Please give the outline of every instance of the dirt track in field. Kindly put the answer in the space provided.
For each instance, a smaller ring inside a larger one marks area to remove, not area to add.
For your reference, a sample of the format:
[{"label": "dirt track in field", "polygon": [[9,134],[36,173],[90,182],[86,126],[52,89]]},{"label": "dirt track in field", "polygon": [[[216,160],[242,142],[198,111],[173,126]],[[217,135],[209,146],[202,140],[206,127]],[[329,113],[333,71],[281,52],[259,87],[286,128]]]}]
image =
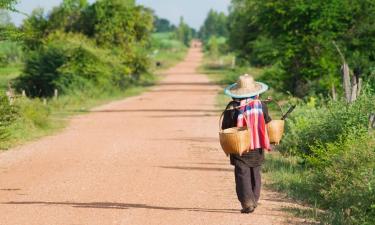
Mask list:
[{"label": "dirt track in field", "polygon": [[221,224],[225,225],[236,224],[266,225],[271,224],[302,224],[302,220],[291,217],[284,208],[296,207],[276,193],[263,190],[260,205],[253,214],[244,215],[239,213],[240,208],[235,192],[233,170],[218,144],[218,112],[214,107],[216,93],[221,89],[208,81],[207,77],[196,72],[202,58],[200,48],[192,48],[184,61],[166,72],[166,76],[160,84],[142,95],[115,102],[93,109],[90,113],[73,118],[69,126],[59,134],[36,141],[0,154],[0,225],[132,225],[155,224],[166,225]]}]

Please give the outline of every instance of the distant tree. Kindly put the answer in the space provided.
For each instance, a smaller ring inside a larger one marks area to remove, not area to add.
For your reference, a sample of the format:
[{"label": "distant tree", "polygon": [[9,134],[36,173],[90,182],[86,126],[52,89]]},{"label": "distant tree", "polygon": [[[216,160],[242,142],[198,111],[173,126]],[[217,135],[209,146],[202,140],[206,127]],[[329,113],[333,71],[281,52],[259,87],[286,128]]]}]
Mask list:
[{"label": "distant tree", "polygon": [[180,20],[180,22],[175,32],[176,32],[176,35],[177,39],[184,43],[187,46],[189,46],[191,39],[192,41],[193,35],[193,29],[188,26],[185,22],[183,17],[181,17]]},{"label": "distant tree", "polygon": [[26,19],[21,27],[21,31],[23,32],[23,37],[24,47],[28,50],[35,50],[39,48],[43,43],[43,38],[45,38],[48,34],[49,33],[48,28],[48,20],[45,16],[44,11],[42,8],[37,8],[32,11],[32,12],[30,16]]},{"label": "distant tree", "polygon": [[170,32],[175,30],[176,28],[177,27],[172,24],[171,24],[169,20],[163,18],[159,18],[159,17],[155,15],[154,18],[154,26],[155,32]]},{"label": "distant tree", "polygon": [[219,36],[226,37],[228,36],[227,21],[227,16],[222,12],[217,12],[211,9],[208,14],[206,19],[205,20],[203,25],[200,29],[199,34],[200,38],[206,41],[207,40],[212,36]]}]

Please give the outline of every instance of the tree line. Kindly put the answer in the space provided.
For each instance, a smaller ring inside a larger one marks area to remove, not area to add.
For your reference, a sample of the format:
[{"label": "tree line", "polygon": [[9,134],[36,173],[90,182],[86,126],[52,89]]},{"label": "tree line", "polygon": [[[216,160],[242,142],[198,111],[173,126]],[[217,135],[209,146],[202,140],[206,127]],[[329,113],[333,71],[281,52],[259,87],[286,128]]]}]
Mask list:
[{"label": "tree line", "polygon": [[[341,77],[340,70],[342,62],[335,44],[339,47],[351,69],[351,73],[357,77],[362,77],[366,80],[374,80],[375,56],[375,2],[370,0],[317,1],[247,0],[249,1],[232,0],[227,18],[223,15],[212,11],[208,15],[206,21],[201,30],[201,36],[204,40],[213,35],[226,36],[230,51],[234,51],[242,62],[255,66],[272,67],[265,78],[278,90],[289,91],[293,94],[302,97],[308,95],[321,93],[328,95],[332,89],[341,89]],[[224,26],[228,31],[223,31]]]}]

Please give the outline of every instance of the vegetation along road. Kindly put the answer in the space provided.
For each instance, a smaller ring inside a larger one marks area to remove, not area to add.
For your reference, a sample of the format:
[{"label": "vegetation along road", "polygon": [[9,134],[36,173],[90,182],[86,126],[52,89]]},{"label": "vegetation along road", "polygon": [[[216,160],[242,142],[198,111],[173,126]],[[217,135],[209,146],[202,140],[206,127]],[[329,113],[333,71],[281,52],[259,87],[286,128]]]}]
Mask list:
[{"label": "vegetation along road", "polygon": [[211,84],[205,76],[194,72],[202,60],[201,48],[191,48],[185,60],[166,72],[166,76],[160,84],[142,95],[111,103],[94,109],[88,114],[75,117],[63,132],[0,154],[0,198],[1,224],[13,225],[26,224],[30,225],[55,224],[219,224],[296,224],[302,224],[283,209],[296,206],[281,198],[275,192],[263,191],[260,206],[253,215],[240,215],[235,193],[233,170],[219,146],[217,132],[218,113],[214,106],[216,94],[219,90],[218,86]]}]

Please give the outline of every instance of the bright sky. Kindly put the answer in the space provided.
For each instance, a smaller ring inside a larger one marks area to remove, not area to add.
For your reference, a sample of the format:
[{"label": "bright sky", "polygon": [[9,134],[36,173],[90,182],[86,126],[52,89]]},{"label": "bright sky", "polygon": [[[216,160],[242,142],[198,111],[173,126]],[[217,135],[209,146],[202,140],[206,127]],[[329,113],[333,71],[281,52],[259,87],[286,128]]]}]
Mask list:
[{"label": "bright sky", "polygon": [[[156,13],[159,17],[168,18],[173,24],[178,24],[180,16],[184,17],[186,22],[191,26],[197,29],[201,26],[209,10],[212,8],[218,11],[228,12],[227,11],[230,1],[231,0],[137,0],[138,3],[154,9]],[[49,11],[53,6],[56,6],[60,4],[61,0],[19,0],[19,3],[16,8],[20,11],[24,12],[28,14],[34,9],[38,7],[41,7]],[[21,24],[25,16],[18,14],[11,14],[14,23],[18,25]],[[89,0],[89,2],[93,2],[96,0]]]}]

